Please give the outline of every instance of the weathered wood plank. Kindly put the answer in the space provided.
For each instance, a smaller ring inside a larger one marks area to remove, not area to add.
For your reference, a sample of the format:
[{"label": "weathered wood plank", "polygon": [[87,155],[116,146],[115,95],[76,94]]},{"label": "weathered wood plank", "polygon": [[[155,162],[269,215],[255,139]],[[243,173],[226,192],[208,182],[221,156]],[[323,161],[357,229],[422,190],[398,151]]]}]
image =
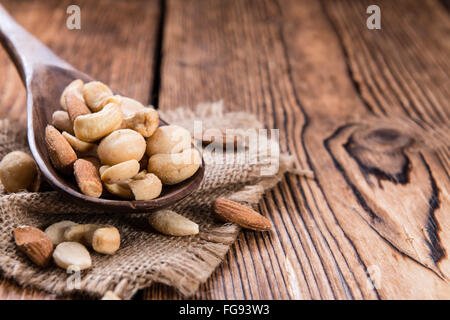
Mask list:
[{"label": "weathered wood plank", "polygon": [[[67,30],[66,25],[66,9],[73,1],[20,1],[8,0],[1,2],[18,22],[52,49],[57,54],[79,69],[104,82],[125,95],[135,98],[144,103],[149,103],[153,84],[154,55],[160,15],[159,0],[145,1],[133,0],[124,2],[98,1],[75,1],[81,7],[81,30]],[[23,122],[26,118],[25,101],[25,92],[14,66],[10,61],[4,50],[0,47],[0,118],[21,119]],[[0,299],[30,299],[51,298],[53,297],[30,289],[20,289],[13,282],[1,280],[0,285]]]},{"label": "weathered wood plank", "polygon": [[[197,293],[194,298],[261,299],[285,298],[328,299],[450,298],[448,282],[449,219],[448,174],[449,96],[448,87],[448,18],[436,1],[421,3],[380,1],[383,30],[369,31],[365,25],[367,2],[345,1],[212,1],[198,4],[194,1],[167,1],[161,73],[160,108],[168,108],[224,99],[228,109],[252,111],[271,128],[280,128],[281,148],[297,156],[297,166],[315,171],[316,181],[289,176],[260,203],[261,211],[273,221],[275,232],[268,234],[243,233],[228,255],[227,261]],[[154,287],[144,293],[144,298],[169,298],[177,295],[163,287]],[[240,286],[235,283],[237,278],[243,279]]]}]

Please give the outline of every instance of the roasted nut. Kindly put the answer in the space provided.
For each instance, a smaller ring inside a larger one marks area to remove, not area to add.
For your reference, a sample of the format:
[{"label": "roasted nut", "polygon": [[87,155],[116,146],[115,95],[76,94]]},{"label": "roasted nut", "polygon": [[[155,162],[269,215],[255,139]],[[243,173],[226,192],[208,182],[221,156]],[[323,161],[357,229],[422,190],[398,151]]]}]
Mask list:
[{"label": "roasted nut", "polygon": [[145,175],[144,177],[138,176],[137,179],[135,178],[128,184],[132,191],[136,200],[149,200],[154,199],[160,195],[162,190],[162,184],[160,179],[155,175],[150,173]]},{"label": "roasted nut", "polygon": [[33,158],[24,152],[20,151],[15,151],[5,155],[0,163],[0,179],[4,187],[7,192],[16,192],[23,190],[35,191],[36,187],[35,185],[38,175],[36,163]]},{"label": "roasted nut", "polygon": [[63,242],[58,244],[53,253],[53,257],[56,264],[60,267],[64,269],[68,269],[70,267],[75,267],[79,270],[83,270],[88,268],[92,266],[92,261],[89,253],[87,249],[81,244],[77,242]]},{"label": "roasted nut", "polygon": [[100,111],[95,113],[79,116],[74,120],[74,128],[75,136],[82,141],[91,142],[98,140],[109,134],[119,128],[122,121],[122,113],[118,104],[113,103],[109,103]]},{"label": "roasted nut", "polygon": [[115,165],[130,160],[140,161],[145,153],[146,145],[145,139],[140,134],[133,130],[127,129],[121,129],[113,132],[103,139],[102,140],[99,145],[97,151],[99,158],[102,164],[111,165]]},{"label": "roasted nut", "polygon": [[77,157],[75,152],[71,146],[58,130],[51,125],[47,125],[45,133],[45,139],[51,162],[56,169],[63,173],[68,174],[72,173],[73,167],[73,163],[76,161]]},{"label": "roasted nut", "polygon": [[195,149],[188,149],[180,153],[172,154],[158,154],[151,156],[148,162],[148,167],[147,171],[150,173],[154,173],[162,182],[164,184],[172,185],[187,179],[193,175],[198,169],[201,162],[201,158],[199,152]]},{"label": "roasted nut", "polygon": [[98,81],[93,81],[84,85],[82,92],[84,99],[89,107],[93,112],[97,112],[101,110],[107,103],[107,99],[113,95],[112,91],[104,84]]},{"label": "roasted nut", "polygon": [[71,120],[70,120],[68,112],[59,110],[53,113],[52,118],[52,125],[59,130],[62,131],[69,132],[67,133],[73,134],[73,125]]},{"label": "roasted nut", "polygon": [[112,184],[116,183],[130,179],[136,175],[139,171],[140,166],[138,160],[130,160],[115,165],[110,167],[105,170],[101,176],[101,180],[108,184]]},{"label": "roasted nut", "polygon": [[33,227],[27,226],[22,226],[14,229],[14,235],[15,241],[19,249],[27,255],[32,261],[38,265],[43,267],[47,266],[51,258],[53,250],[53,246],[52,241],[45,233],[38,229]]},{"label": "roasted nut", "polygon": [[224,198],[220,198],[215,201],[214,206],[214,211],[218,218],[223,221],[235,223],[242,227],[253,230],[260,231],[264,231],[271,230],[271,224],[269,220],[251,208],[240,204],[230,200]]},{"label": "roasted nut", "polygon": [[45,232],[55,246],[59,244],[60,243],[65,241],[64,237],[64,233],[67,228],[73,226],[77,225],[77,223],[71,221],[65,220],[53,224],[46,228]]},{"label": "roasted nut", "polygon": [[146,138],[150,137],[154,133],[158,126],[159,122],[159,117],[157,111],[152,108],[145,108],[136,112],[132,115],[128,117],[124,117],[121,127],[131,129],[139,132],[142,136]]},{"label": "roasted nut", "polygon": [[64,131],[62,134],[63,136],[76,152],[87,153],[95,151],[97,147],[97,145],[93,143],[83,141],[74,136],[69,133]]},{"label": "roasted nut", "polygon": [[[132,192],[128,184],[129,181],[125,181],[113,184],[104,183],[105,189],[112,194],[124,199],[130,200],[134,197]],[[101,176],[105,170],[111,166],[106,165],[101,167],[100,166],[99,172]]]},{"label": "roasted nut", "polygon": [[111,291],[107,291],[104,295],[101,300],[123,300],[120,297],[113,292]]},{"label": "roasted nut", "polygon": [[190,148],[191,146],[191,136],[188,130],[178,126],[174,125],[158,127],[151,137],[147,139],[147,153],[150,157],[155,154],[165,154],[178,153]]},{"label": "roasted nut", "polygon": [[91,112],[84,102],[84,99],[77,94],[73,92],[68,92],[65,97],[66,101],[66,106],[69,117],[72,122],[73,123],[77,117],[83,115],[90,114]]},{"label": "roasted nut", "polygon": [[102,183],[99,176],[98,169],[92,162],[87,159],[77,159],[74,164],[74,174],[78,185],[83,194],[93,197],[98,198],[101,196],[103,190]]},{"label": "roasted nut", "polygon": [[161,210],[150,214],[148,220],[151,226],[156,230],[162,233],[167,235],[178,236],[182,236],[193,235],[198,234],[199,230],[199,226],[195,223],[171,210]]},{"label": "roasted nut", "polygon": [[65,231],[64,236],[67,241],[73,241],[78,242],[91,247],[97,252],[105,254],[113,254],[119,249],[120,245],[120,234],[116,227],[110,226],[106,226],[91,224],[86,224],[84,225],[79,225],[70,227]]},{"label": "roasted nut", "polygon": [[104,254],[108,254],[110,255],[115,253],[119,249],[120,245],[120,234],[117,228],[110,226],[106,226],[104,227],[100,227],[93,231],[86,233],[85,237],[85,241],[91,245],[91,246],[96,252]]},{"label": "roasted nut", "polygon": [[72,92],[76,93],[81,99],[82,97],[82,91],[84,84],[83,80],[77,79],[79,80],[75,80],[68,85],[64,90],[60,98],[60,104],[63,110],[67,110],[66,106],[66,102],[65,98],[67,93]]}]

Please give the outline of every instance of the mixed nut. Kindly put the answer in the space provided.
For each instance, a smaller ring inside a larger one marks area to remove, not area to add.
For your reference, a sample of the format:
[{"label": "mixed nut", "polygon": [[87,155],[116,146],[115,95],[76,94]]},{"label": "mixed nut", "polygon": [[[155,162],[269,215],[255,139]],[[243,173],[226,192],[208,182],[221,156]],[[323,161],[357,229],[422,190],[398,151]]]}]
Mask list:
[{"label": "mixed nut", "polygon": [[66,87],[61,96],[60,103],[62,110],[54,112],[51,125],[46,126],[45,139],[50,159],[55,169],[64,174],[69,175],[73,174],[80,190],[85,195],[98,198],[104,194],[103,187],[109,193],[122,199],[147,200],[155,199],[161,194],[163,185],[171,185],[179,183],[193,176],[200,166],[201,157],[198,151],[192,147],[190,131],[175,125],[159,126],[159,117],[157,111],[150,107],[145,107],[139,102],[133,99],[116,95],[104,84],[98,81],[94,81],[84,84],[82,80],[75,80]]}]

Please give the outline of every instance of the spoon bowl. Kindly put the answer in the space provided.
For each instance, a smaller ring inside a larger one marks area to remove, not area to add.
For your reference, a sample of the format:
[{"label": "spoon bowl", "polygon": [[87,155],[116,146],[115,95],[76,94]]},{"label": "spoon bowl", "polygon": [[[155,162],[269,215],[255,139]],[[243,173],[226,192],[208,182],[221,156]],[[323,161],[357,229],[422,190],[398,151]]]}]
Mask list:
[{"label": "spoon bowl", "polygon": [[[161,195],[156,199],[145,201],[137,201],[117,200],[105,194],[100,198],[89,197],[80,192],[74,178],[57,172],[51,164],[45,142],[45,127],[51,123],[53,111],[60,110],[59,99],[65,87],[74,80],[80,79],[86,82],[93,81],[91,77],[77,70],[57,56],[48,48],[19,25],[14,20],[0,4],[0,41],[13,61],[26,88],[27,94],[27,130],[29,147],[38,166],[43,176],[51,186],[72,200],[111,212],[130,213],[150,212],[164,208],[177,202],[190,194],[198,188],[202,180],[205,168],[203,160],[197,172],[187,180],[172,186],[164,186]],[[160,119],[160,125],[167,125],[168,123]]]}]

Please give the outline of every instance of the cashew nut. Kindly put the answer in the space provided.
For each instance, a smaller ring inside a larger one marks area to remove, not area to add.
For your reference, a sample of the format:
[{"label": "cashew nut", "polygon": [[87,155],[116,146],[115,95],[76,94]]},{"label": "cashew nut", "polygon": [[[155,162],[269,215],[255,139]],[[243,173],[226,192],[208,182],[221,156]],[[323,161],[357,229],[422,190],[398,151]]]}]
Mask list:
[{"label": "cashew nut", "polygon": [[118,128],[119,128],[122,121],[122,113],[118,104],[113,103],[109,103],[100,111],[95,113],[78,116],[74,122],[74,128],[75,136],[82,141],[91,142],[95,141],[109,134]]},{"label": "cashew nut", "polygon": [[86,103],[93,112],[97,112],[101,110],[107,103],[107,99],[113,95],[113,94],[110,88],[104,84],[98,81],[93,81],[84,85],[82,92],[84,99]]},{"label": "cashew nut", "polygon": [[73,81],[66,87],[61,95],[60,100],[60,104],[63,110],[67,110],[66,103],[66,94],[69,92],[73,92],[77,94],[78,96],[82,98],[82,92],[84,84],[83,80],[78,79]]},{"label": "cashew nut", "polygon": [[64,233],[64,238],[68,241],[73,241],[81,243],[87,245],[91,247],[96,251],[100,253],[109,254],[113,254],[119,249],[120,245],[120,234],[116,227],[110,226],[105,226],[93,224],[82,224],[69,227]]},{"label": "cashew nut", "polygon": [[130,160],[135,160],[140,161],[145,153],[146,146],[145,139],[140,134],[133,130],[127,129],[121,129],[113,132],[103,139],[98,146],[97,152],[102,164],[113,165]]},{"label": "cashew nut", "polygon": [[36,180],[38,173],[36,164],[33,158],[24,152],[20,151],[15,151],[5,155],[0,163],[0,179],[7,192],[16,192],[27,189],[34,192],[37,186],[33,186]]},{"label": "cashew nut", "polygon": [[196,223],[173,211],[169,210],[160,210],[149,215],[148,220],[151,226],[156,230],[164,234],[168,235],[177,236],[181,236],[194,235],[199,233],[199,227]]},{"label": "cashew nut", "polygon": [[120,182],[125,180],[130,179],[136,175],[139,171],[140,166],[138,160],[130,160],[115,165],[108,168],[103,172],[101,176],[101,180],[108,184],[112,184]]},{"label": "cashew nut", "polygon": [[191,135],[189,131],[184,128],[174,125],[169,125],[157,128],[153,135],[147,139],[147,154],[150,156],[157,154],[165,154],[178,153],[191,147]]},{"label": "cashew nut", "polygon": [[178,183],[191,177],[198,169],[201,162],[201,158],[199,152],[195,149],[188,149],[180,153],[172,154],[158,154],[151,156],[148,162],[148,172],[153,173],[163,182],[161,183],[170,185]]},{"label": "cashew nut", "polygon": [[149,200],[154,199],[160,195],[162,190],[162,184],[160,179],[156,175],[149,173],[151,174],[147,174],[143,177],[139,175],[136,177],[128,184],[132,191],[136,200]]},{"label": "cashew nut", "polygon": [[76,152],[90,152],[96,149],[97,145],[92,143],[86,142],[81,140],[67,132],[63,131],[62,134],[63,136]]},{"label": "cashew nut", "polygon": [[52,118],[52,124],[53,126],[61,131],[65,131],[71,134],[73,134],[73,125],[71,120],[70,120],[68,112],[59,110],[53,113]]},{"label": "cashew nut", "polygon": [[121,127],[131,129],[136,131],[140,133],[143,137],[148,138],[154,133],[158,126],[159,122],[159,117],[157,111],[152,108],[145,108],[136,112],[132,115],[124,118]]},{"label": "cashew nut", "polygon": [[[128,184],[128,180],[112,184],[104,183],[105,189],[110,193],[124,199],[130,200],[134,198],[133,194]],[[99,171],[100,175],[101,176],[106,169],[107,169],[111,166],[106,165],[101,167],[100,167]]]}]

